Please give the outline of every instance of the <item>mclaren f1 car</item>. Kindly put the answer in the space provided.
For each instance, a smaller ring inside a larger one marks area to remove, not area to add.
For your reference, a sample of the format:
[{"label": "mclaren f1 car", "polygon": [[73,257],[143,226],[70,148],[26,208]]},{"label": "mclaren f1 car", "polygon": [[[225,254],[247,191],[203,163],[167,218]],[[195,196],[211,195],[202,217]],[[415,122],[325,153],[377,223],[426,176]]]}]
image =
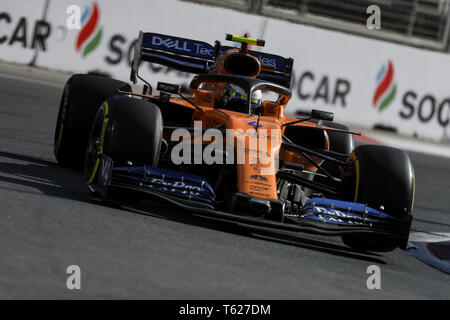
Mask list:
[{"label": "mclaren f1 car", "polygon": [[[156,199],[194,213],[261,227],[342,237],[344,243],[357,250],[384,251],[406,248],[411,227],[415,185],[414,170],[407,153],[399,149],[375,145],[354,146],[353,132],[347,126],[333,122],[333,113],[313,109],[305,118],[296,119],[284,114],[291,95],[291,82],[293,59],[249,49],[249,45],[264,46],[264,40],[228,35],[225,39],[237,43],[233,46],[224,46],[217,40],[213,46],[204,42],[160,34],[140,32],[135,48],[130,77],[132,82],[143,81],[143,92],[133,92],[129,84],[105,77],[86,74],[73,75],[66,83],[61,100],[54,138],[54,154],[61,165],[84,169],[85,183],[91,191],[103,197],[122,202]],[[155,94],[151,85],[138,74],[142,62],[156,63],[195,75],[187,88],[177,84],[158,82]]]}]

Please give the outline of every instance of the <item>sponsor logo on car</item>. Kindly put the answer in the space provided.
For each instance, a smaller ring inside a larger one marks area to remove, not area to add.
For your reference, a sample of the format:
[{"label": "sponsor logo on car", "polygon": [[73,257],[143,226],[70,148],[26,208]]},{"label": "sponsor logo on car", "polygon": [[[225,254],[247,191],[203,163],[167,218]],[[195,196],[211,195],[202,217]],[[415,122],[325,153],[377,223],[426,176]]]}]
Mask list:
[{"label": "sponsor logo on car", "polygon": [[262,125],[258,124],[257,121],[252,121],[247,123],[255,129],[255,130],[262,127]]},{"label": "sponsor logo on car", "polygon": [[171,48],[185,52],[191,52],[191,49],[188,48],[188,42],[186,41],[175,39],[175,40],[168,37],[164,39],[161,37],[157,36],[153,36],[152,39],[152,45],[157,46],[162,46],[171,49]]},{"label": "sponsor logo on car", "polygon": [[263,176],[259,175],[251,175],[250,178],[256,180],[263,181],[267,181],[267,178]]}]

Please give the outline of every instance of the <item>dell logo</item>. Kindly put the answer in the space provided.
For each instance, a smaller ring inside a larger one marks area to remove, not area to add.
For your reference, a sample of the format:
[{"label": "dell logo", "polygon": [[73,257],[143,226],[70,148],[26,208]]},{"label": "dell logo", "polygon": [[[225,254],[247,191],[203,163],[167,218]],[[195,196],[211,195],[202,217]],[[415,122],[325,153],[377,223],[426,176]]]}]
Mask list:
[{"label": "dell logo", "polygon": [[152,41],[152,45],[159,46],[163,46],[170,49],[175,48],[173,49],[179,50],[185,52],[192,52],[190,51],[192,50],[187,47],[188,43],[187,41],[179,40],[174,40],[170,38],[163,39],[163,38],[157,36],[153,36]]}]

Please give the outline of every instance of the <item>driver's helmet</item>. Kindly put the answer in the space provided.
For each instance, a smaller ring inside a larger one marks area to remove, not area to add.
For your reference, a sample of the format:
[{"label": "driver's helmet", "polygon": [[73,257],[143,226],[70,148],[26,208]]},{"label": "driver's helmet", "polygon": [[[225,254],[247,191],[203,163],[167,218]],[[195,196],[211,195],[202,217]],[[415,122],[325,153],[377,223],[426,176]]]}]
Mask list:
[{"label": "driver's helmet", "polygon": [[[224,89],[221,100],[223,106],[230,108],[236,107],[237,108],[245,108],[248,104],[248,98],[246,93],[241,87],[231,84],[227,84]],[[262,99],[262,95],[261,90],[256,90],[252,92],[251,99],[251,110],[253,114],[257,108],[261,107]]]}]

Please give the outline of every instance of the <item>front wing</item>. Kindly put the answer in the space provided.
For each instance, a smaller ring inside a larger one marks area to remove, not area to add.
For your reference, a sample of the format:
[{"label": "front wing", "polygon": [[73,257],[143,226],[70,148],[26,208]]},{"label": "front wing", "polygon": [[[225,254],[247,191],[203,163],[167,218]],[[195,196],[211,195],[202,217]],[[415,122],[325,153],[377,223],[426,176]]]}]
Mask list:
[{"label": "front wing", "polygon": [[141,192],[157,199],[162,200],[198,215],[215,217],[254,226],[272,228],[288,231],[311,233],[330,236],[340,236],[348,234],[376,234],[399,239],[400,248],[405,249],[407,245],[412,218],[408,213],[402,220],[363,204],[324,198],[312,198],[294,212],[290,212],[278,220],[274,220],[222,211],[215,209],[214,204],[216,196],[213,189],[205,179],[194,175],[171,170],[146,166],[113,167],[112,159],[103,155],[100,163],[98,180],[95,190],[106,196],[110,187],[119,188]]}]

